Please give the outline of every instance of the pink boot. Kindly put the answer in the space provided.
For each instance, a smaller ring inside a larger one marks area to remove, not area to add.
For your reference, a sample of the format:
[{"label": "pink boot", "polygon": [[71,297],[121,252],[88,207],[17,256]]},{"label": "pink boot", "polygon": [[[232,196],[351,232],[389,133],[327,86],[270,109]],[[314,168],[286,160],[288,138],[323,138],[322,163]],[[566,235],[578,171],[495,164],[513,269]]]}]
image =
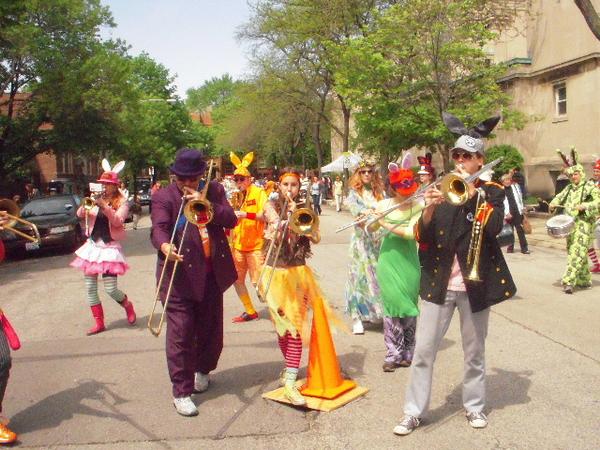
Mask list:
[{"label": "pink boot", "polygon": [[127,296],[126,295],[124,299],[121,303],[121,306],[125,309],[127,317],[128,323],[132,325],[135,324],[136,320],[136,315],[133,306],[133,304],[129,301]]},{"label": "pink boot", "polygon": [[91,306],[92,314],[95,320],[95,326],[88,330],[87,335],[91,335],[99,333],[105,330],[104,320],[104,316],[102,304],[99,304]]},{"label": "pink boot", "polygon": [[597,264],[593,266],[590,270],[591,273],[600,273],[600,264]]}]

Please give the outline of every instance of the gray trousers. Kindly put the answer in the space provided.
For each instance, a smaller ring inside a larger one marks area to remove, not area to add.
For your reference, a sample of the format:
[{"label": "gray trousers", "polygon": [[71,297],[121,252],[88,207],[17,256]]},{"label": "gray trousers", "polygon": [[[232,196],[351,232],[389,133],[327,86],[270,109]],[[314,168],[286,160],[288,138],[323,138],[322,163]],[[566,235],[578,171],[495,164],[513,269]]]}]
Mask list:
[{"label": "gray trousers", "polygon": [[415,352],[411,368],[410,379],[405,398],[404,413],[421,419],[429,407],[434,362],[441,342],[449,327],[455,308],[459,311],[462,342],[464,357],[463,404],[467,412],[482,412],[485,405],[485,339],[487,335],[489,314],[489,309],[476,313],[472,313],[466,292],[448,291],[443,306],[422,300],[420,315],[417,324]]}]

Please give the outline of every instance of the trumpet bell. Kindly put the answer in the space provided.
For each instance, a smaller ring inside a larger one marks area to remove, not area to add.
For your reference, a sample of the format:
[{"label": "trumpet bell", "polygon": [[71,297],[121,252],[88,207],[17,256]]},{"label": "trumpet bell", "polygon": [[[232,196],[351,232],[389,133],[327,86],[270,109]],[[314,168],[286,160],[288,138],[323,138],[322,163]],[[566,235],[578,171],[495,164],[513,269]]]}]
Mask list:
[{"label": "trumpet bell", "polygon": [[17,222],[16,218],[20,216],[20,209],[17,204],[17,203],[10,199],[4,198],[0,200],[0,211],[5,211],[11,219],[6,226],[7,228],[11,228],[15,226]]},{"label": "trumpet bell", "polygon": [[459,206],[465,204],[469,198],[468,185],[464,179],[458,175],[454,174],[448,174],[441,181],[440,189],[445,200],[452,205]]},{"label": "trumpet bell", "polygon": [[95,205],[95,201],[90,197],[86,197],[82,199],[82,204],[85,210],[91,210]]},{"label": "trumpet bell", "polygon": [[295,233],[299,235],[308,235],[312,234],[315,229],[318,228],[319,223],[319,219],[312,209],[306,208],[300,208],[292,213],[290,220],[290,229]]},{"label": "trumpet bell", "polygon": [[192,223],[196,225],[205,225],[211,222],[213,218],[213,211],[211,203],[207,200],[190,200],[186,205],[184,209],[184,214],[187,220]]}]

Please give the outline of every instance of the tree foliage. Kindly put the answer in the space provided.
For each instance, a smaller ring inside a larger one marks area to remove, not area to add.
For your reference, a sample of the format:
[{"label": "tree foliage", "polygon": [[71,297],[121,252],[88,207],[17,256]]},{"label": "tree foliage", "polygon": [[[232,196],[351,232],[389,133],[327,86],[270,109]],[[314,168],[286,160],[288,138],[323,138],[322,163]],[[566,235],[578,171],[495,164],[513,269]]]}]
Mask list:
[{"label": "tree foliage", "polygon": [[524,162],[524,158],[517,148],[511,145],[502,144],[493,146],[487,149],[485,156],[486,163],[490,162],[498,158],[502,157],[503,159],[494,169],[495,178],[499,179],[501,175],[508,173],[511,169],[518,168],[522,170]]},{"label": "tree foliage", "polygon": [[229,101],[233,94],[235,89],[239,82],[234,81],[230,74],[226,73],[220,77],[214,77],[204,82],[201,87],[188,89],[186,93],[187,97],[186,103],[190,110],[201,111],[210,108],[218,108],[223,106]]},{"label": "tree foliage", "polygon": [[506,26],[509,22],[494,21],[494,14],[501,14],[504,21],[506,11],[490,0],[473,0],[457,2],[448,2],[444,0],[413,0],[391,7],[377,15],[372,31],[368,35],[354,39],[341,55],[343,62],[336,73],[338,87],[357,108],[356,118],[360,145],[367,151],[378,154],[384,159],[397,155],[402,150],[417,146],[442,151],[445,169],[449,164],[447,150],[455,138],[444,127],[440,116],[443,111],[450,111],[471,126],[495,113],[502,113],[505,126],[522,126],[522,116],[510,109],[510,98],[497,83],[507,68],[491,62],[486,52],[486,45],[497,36],[492,24]]}]

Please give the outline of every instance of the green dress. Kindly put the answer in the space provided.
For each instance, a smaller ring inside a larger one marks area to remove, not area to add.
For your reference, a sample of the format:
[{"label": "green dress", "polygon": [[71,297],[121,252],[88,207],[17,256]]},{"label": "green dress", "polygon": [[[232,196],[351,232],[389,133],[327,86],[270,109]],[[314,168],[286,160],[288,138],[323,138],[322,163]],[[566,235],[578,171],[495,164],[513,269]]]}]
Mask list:
[{"label": "green dress", "polygon": [[[377,276],[383,301],[383,309],[386,317],[415,317],[419,315],[418,300],[420,281],[420,264],[417,246],[414,236],[414,227],[420,216],[418,212],[421,208],[415,204],[411,208],[404,210],[397,209],[386,216],[386,222],[391,224],[398,225],[397,229],[404,229],[407,237],[401,237],[392,232],[387,233],[383,240],[379,256],[377,268]],[[386,209],[394,204],[391,199],[381,201],[378,210]]]}]

